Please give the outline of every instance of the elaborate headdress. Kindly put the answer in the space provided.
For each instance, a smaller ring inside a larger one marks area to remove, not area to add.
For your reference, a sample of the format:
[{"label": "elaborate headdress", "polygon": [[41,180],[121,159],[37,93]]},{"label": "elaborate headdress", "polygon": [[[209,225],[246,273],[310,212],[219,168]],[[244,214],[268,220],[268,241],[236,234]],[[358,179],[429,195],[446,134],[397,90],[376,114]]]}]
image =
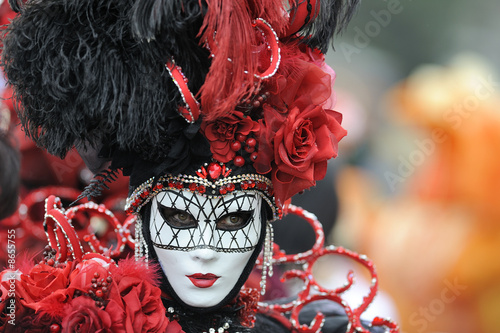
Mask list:
[{"label": "elaborate headdress", "polygon": [[311,186],[325,175],[327,160],[337,155],[337,142],[346,134],[340,125],[341,115],[330,109],[335,101],[331,86],[335,76],[325,63],[320,49],[326,50],[334,32],[348,20],[356,1],[291,1],[287,3],[280,0],[256,1],[117,1],[88,0],[71,2],[62,1],[11,3],[21,13],[9,27],[5,40],[5,55],[2,60],[9,82],[13,87],[21,121],[28,135],[51,153],[63,157],[74,145],[97,172],[103,161],[112,161],[111,170],[123,169],[125,175],[131,175],[131,187],[138,188],[130,200],[131,210],[139,204],[137,197],[171,185],[218,196],[234,189],[257,188],[270,202],[276,202],[275,217],[280,214],[279,210],[291,196]]}]

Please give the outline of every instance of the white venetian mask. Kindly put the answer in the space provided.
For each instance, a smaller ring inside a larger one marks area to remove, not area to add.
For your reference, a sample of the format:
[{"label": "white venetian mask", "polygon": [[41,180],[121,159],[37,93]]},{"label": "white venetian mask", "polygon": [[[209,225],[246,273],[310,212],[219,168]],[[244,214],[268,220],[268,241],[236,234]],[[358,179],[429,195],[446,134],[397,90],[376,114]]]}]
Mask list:
[{"label": "white venetian mask", "polygon": [[179,298],[190,307],[211,307],[220,303],[235,286],[258,243],[262,229],[261,212],[262,198],[254,193],[236,191],[221,198],[208,198],[196,193],[178,190],[169,190],[160,193],[152,200],[151,211],[150,233],[154,248],[166,277]]}]

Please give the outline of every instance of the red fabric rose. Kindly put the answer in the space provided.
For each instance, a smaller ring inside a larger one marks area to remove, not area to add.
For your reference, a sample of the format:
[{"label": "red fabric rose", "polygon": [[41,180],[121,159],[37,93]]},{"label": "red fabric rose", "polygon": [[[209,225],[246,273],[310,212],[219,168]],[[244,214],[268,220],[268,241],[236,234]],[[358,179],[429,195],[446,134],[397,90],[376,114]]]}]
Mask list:
[{"label": "red fabric rose", "polygon": [[271,105],[277,110],[282,113],[286,113],[294,106],[298,103],[306,104],[323,105],[328,102],[328,107],[333,107],[332,103],[335,99],[335,95],[332,89],[332,86],[335,78],[335,74],[329,67],[325,67],[324,57],[317,52],[305,46],[299,47],[292,46],[285,49],[284,52],[288,53],[288,58],[292,59],[290,62],[281,64],[279,72],[269,80],[266,89],[272,94],[266,103]]},{"label": "red fabric rose", "polygon": [[235,157],[236,153],[235,151],[231,150],[231,143],[234,141],[237,134],[247,135],[253,132],[257,132],[259,128],[258,123],[253,121],[250,117],[246,117],[242,112],[237,111],[233,111],[231,115],[209,122],[203,122],[201,126],[201,130],[209,142],[213,156],[213,158],[220,162],[225,163],[229,162]]},{"label": "red fabric rose", "polygon": [[83,332],[109,333],[116,332],[125,332],[123,325],[123,318],[124,314],[122,308],[113,300],[109,301],[105,309],[96,306],[95,301],[88,297],[81,296],[72,300],[65,308],[65,316],[62,321],[62,332],[64,333]]},{"label": "red fabric rose", "polygon": [[[12,332],[37,333],[45,333],[49,332],[51,324],[61,324],[56,321],[51,316],[46,313],[41,313],[37,314],[31,309],[21,314],[16,312],[16,319],[21,318],[16,323]],[[10,332],[8,329],[4,332]]]},{"label": "red fabric rose", "polygon": [[50,315],[58,318],[62,316],[65,303],[72,297],[67,288],[69,279],[69,275],[74,264],[70,261],[65,267],[57,268],[44,264],[37,264],[30,270],[28,274],[21,274],[20,280],[16,286],[16,293],[20,300],[21,304],[36,311],[45,310]]},{"label": "red fabric rose", "polygon": [[326,174],[328,160],[337,155],[337,149],[338,141],[347,133],[340,125],[341,115],[335,111],[327,110],[317,105],[309,105],[298,103],[286,116],[269,107],[264,110],[265,124],[261,130],[259,156],[254,165],[258,173],[266,173],[272,170],[272,178],[275,195],[278,205],[282,205],[295,194],[314,185],[317,180],[323,179]]},{"label": "red fabric rose", "polygon": [[[137,277],[132,277],[124,276],[117,284],[118,292],[121,297],[122,303],[126,316],[124,324],[126,331],[131,333],[146,332],[165,332],[168,326],[170,326],[169,321],[165,314],[166,310],[161,300],[161,290],[157,287]],[[174,324],[169,329],[174,329],[176,325]]]},{"label": "red fabric rose", "polygon": [[33,267],[28,274],[22,274],[20,278],[20,285],[23,293],[22,297],[24,298],[26,303],[36,302],[48,296],[55,291],[67,288],[69,276],[73,265],[69,263],[63,268],[57,268],[44,264],[38,264]]},{"label": "red fabric rose", "polygon": [[97,273],[100,279],[104,279],[108,276],[108,272],[110,264],[102,260],[97,259],[93,259],[87,260],[77,264],[75,268],[71,273],[69,277],[70,282],[69,287],[70,290],[79,290],[83,292],[87,292],[90,288],[92,284],[92,279],[95,278],[95,274]]}]

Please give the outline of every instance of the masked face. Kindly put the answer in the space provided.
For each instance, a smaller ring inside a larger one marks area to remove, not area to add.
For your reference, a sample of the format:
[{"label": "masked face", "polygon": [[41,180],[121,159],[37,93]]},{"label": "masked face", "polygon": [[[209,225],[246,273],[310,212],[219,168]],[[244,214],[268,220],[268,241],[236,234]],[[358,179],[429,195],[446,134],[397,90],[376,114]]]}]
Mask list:
[{"label": "masked face", "polygon": [[217,305],[226,297],[235,286],[257,245],[261,234],[261,210],[262,198],[256,194],[236,191],[221,198],[210,199],[196,193],[170,190],[159,193],[153,200],[151,207],[151,219],[150,230],[152,242],[162,268],[171,286],[179,298],[189,306],[206,308]]}]

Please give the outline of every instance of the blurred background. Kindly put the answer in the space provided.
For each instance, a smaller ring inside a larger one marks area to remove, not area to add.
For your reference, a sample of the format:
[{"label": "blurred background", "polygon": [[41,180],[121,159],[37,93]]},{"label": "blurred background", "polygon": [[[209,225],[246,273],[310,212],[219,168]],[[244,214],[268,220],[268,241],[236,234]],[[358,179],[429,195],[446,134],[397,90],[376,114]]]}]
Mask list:
[{"label": "blurred background", "polygon": [[[392,317],[400,323],[401,331],[408,333],[500,333],[500,204],[500,110],[500,42],[498,37],[500,5],[499,0],[444,0],[440,1],[380,0],[362,2],[354,18],[327,56],[327,62],[336,72],[337,111],[343,113],[348,136],[341,141],[338,158],[331,162],[328,175],[316,188],[294,199],[293,203],[313,211],[324,224],[328,236],[327,243],[343,246],[369,256],[377,265],[381,292],[363,318],[370,319],[377,315]],[[44,251],[45,235],[39,222],[43,217],[43,201],[48,194],[57,194],[66,205],[75,199],[92,176],[74,152],[63,162],[37,149],[14,124],[15,115],[11,105],[5,104],[0,111],[0,131],[8,131],[10,138],[20,151],[21,165],[16,152],[1,150],[5,142],[0,142],[1,158],[11,158],[10,168],[19,170],[21,204],[18,210],[0,224],[1,234],[16,227],[17,248],[28,248],[34,253]],[[314,233],[298,232],[298,222],[287,216],[285,221],[276,223],[276,238],[288,253],[303,251],[312,245]],[[324,286],[337,287],[345,282],[348,269],[353,265],[347,261],[327,257],[316,265],[315,274]],[[122,221],[124,217],[120,211],[127,188],[126,180],[119,180],[101,199]],[[361,268],[354,266],[358,282],[345,296],[354,307],[368,291],[369,277]],[[101,219],[86,216],[91,219],[90,229],[105,240],[114,230]],[[17,185],[13,171],[0,170],[0,176],[11,175],[13,187]],[[75,227],[84,234],[89,232],[88,225],[75,223]],[[0,191],[0,201],[5,202],[13,195]],[[9,212],[0,207],[0,221]],[[0,254],[0,266],[5,267],[5,254]],[[1,13],[5,24],[10,14]],[[4,2],[0,9],[6,11]]]},{"label": "blurred background", "polygon": [[[331,243],[342,245],[369,256],[377,266],[383,292],[379,300],[369,310],[396,317],[404,333],[485,333],[500,332],[500,162],[499,152],[500,142],[500,41],[498,37],[500,5],[498,0],[467,1],[463,0],[432,1],[388,0],[384,1],[363,1],[353,20],[327,56],[327,61],[336,71],[337,110],[343,113],[348,136],[341,142],[339,157],[330,164],[333,177],[333,183],[338,199],[338,215],[329,239]],[[333,259],[324,263],[323,272],[344,265]],[[334,282],[330,275],[324,273],[326,283]]]}]

